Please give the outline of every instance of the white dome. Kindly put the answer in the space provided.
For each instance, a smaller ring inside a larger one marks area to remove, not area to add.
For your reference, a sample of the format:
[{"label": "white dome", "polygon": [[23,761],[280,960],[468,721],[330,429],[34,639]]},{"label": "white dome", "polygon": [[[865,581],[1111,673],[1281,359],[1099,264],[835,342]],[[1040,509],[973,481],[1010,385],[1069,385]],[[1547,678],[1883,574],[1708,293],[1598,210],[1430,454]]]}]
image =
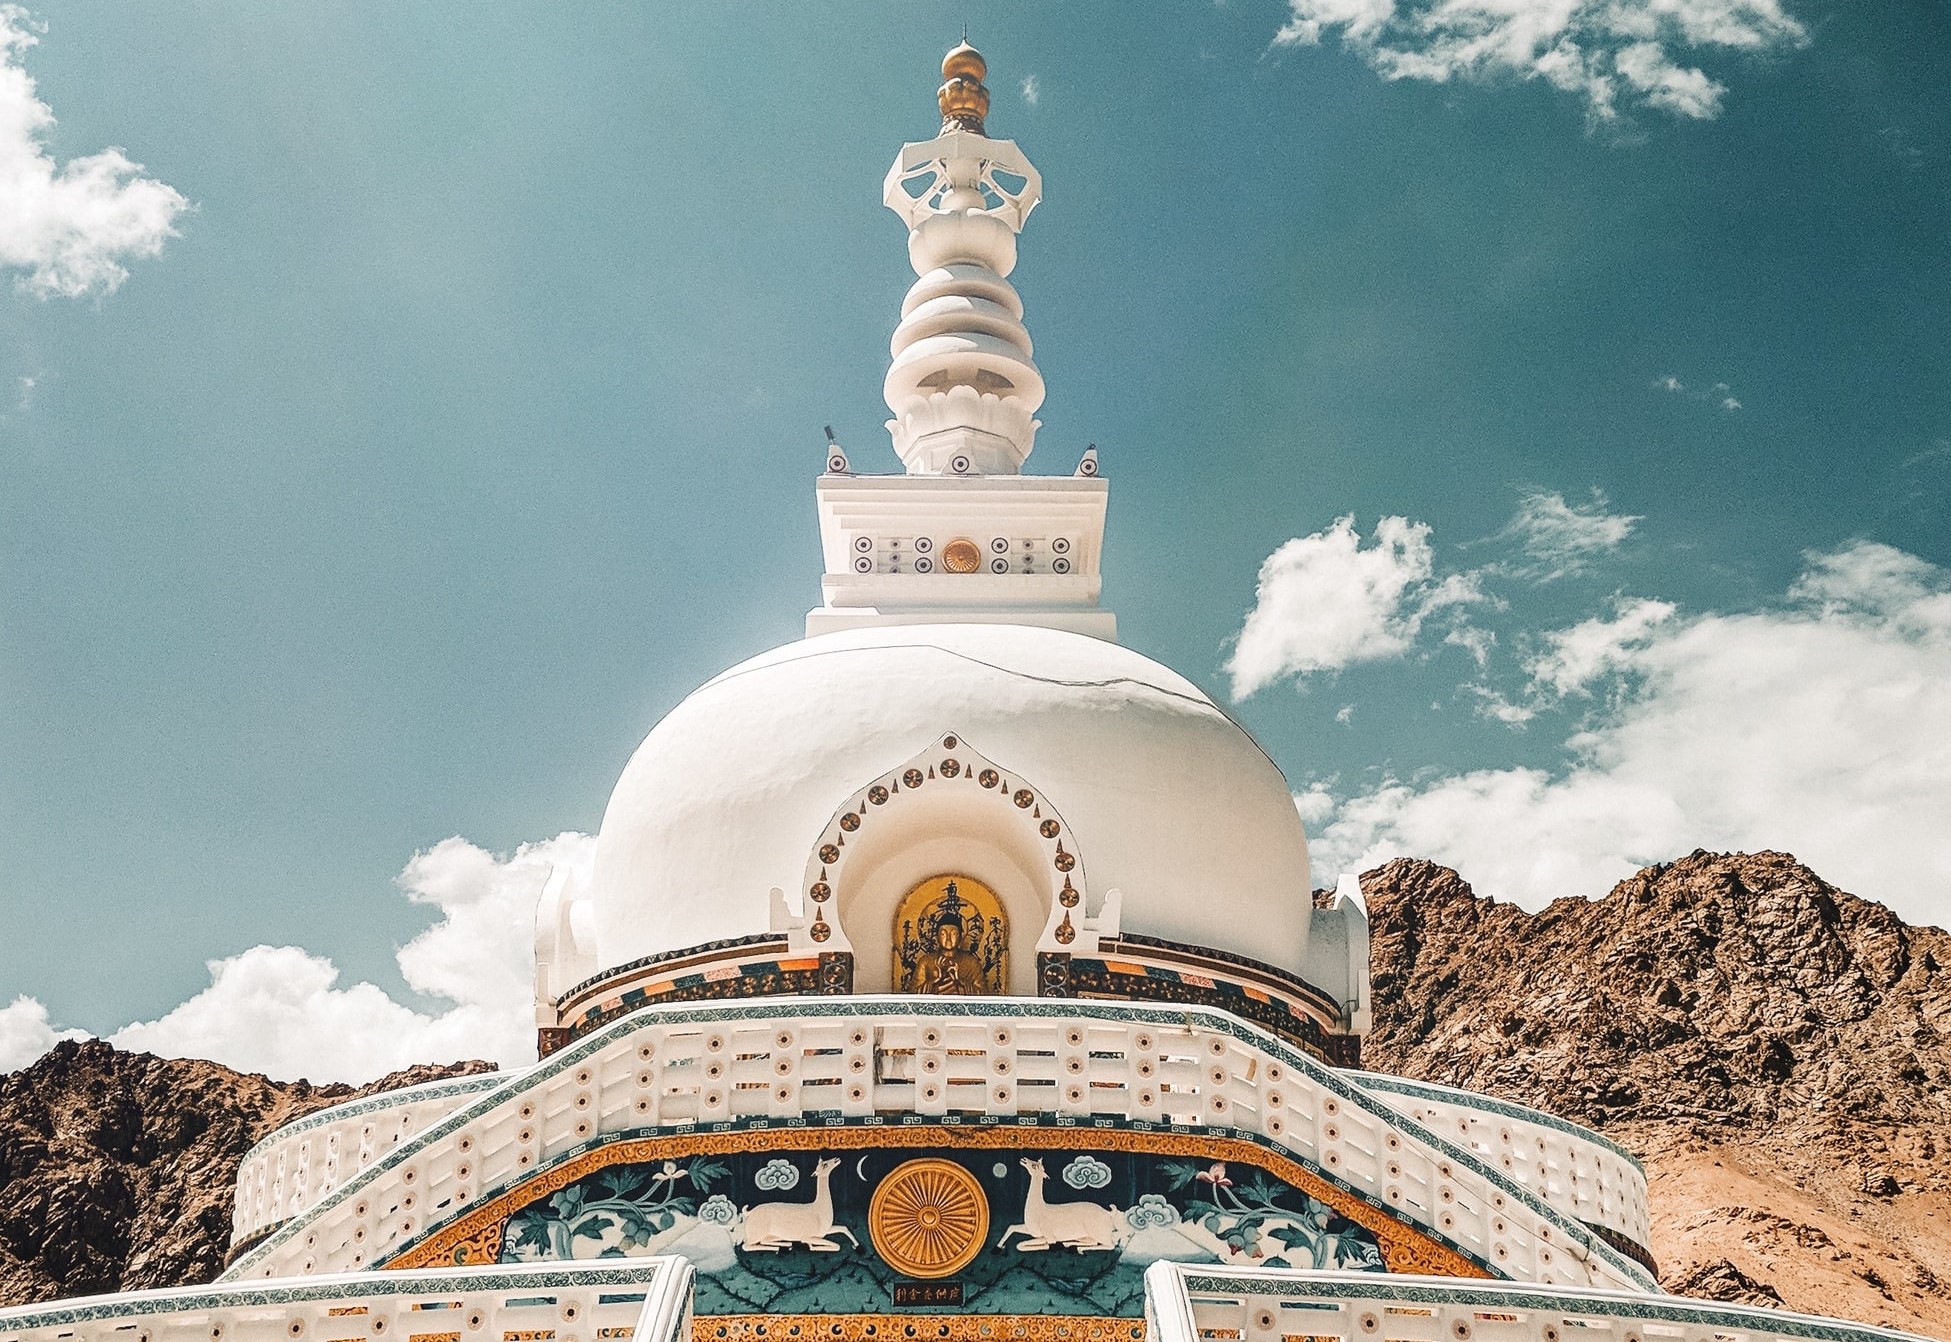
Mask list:
[{"label": "white dome", "polygon": [[1064,819],[1092,900],[1122,892],[1122,930],[1231,951],[1298,972],[1303,962],[1312,907],[1305,835],[1284,778],[1248,735],[1184,677],[1128,649],[1083,635],[1017,625],[957,624],[858,629],[815,637],[762,654],[715,677],[663,718],[632,757],[611,797],[597,846],[592,894],[598,970],[656,953],[769,931],[774,887],[798,899],[815,846],[853,793],[954,733],[969,749],[1034,789]]}]

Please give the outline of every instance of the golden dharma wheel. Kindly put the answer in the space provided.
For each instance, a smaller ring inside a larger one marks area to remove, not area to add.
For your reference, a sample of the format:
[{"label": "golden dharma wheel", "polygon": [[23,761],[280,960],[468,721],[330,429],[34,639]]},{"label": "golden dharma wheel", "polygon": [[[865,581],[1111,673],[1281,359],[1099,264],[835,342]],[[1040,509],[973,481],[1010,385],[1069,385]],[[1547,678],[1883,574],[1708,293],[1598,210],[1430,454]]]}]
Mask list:
[{"label": "golden dharma wheel", "polygon": [[884,1261],[904,1276],[923,1279],[947,1277],[967,1266],[980,1253],[989,1231],[989,1208],[977,1177],[959,1165],[936,1157],[904,1161],[881,1181],[869,1202],[868,1229],[871,1242]]}]

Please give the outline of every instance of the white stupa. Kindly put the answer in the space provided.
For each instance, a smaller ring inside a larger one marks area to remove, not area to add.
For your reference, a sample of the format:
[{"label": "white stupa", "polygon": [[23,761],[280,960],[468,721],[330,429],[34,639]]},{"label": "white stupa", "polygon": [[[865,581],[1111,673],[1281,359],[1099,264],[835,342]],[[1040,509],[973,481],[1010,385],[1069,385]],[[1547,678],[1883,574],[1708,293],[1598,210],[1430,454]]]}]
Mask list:
[{"label": "white stupa", "polygon": [[1279,769],[1190,681],[1116,642],[1113,616],[1097,607],[1107,488],[1092,450],[1070,475],[1026,476],[1045,390],[1009,272],[1041,179],[1014,143],[988,137],[984,60],[964,42],[944,60],[939,136],[903,147],[885,183],[918,277],[903,305],[884,386],[901,474],[860,475],[837,446],[816,486],[825,570],[805,639],[754,657],[702,685],[645,738],[612,793],[591,869],[557,872],[537,911],[537,1065],[411,1088],[318,1113],[278,1130],[238,1172],[233,1262],[217,1284],[0,1311],[0,1342],[1286,1342],[1301,1338],[1473,1342],[1714,1342],[1902,1338],[1884,1329],[1661,1295],[1651,1266],[1645,1172],[1623,1148],[1555,1117],[1470,1093],[1359,1071],[1368,1015],[1367,930],[1353,881],[1317,906],[1301,822]]}]

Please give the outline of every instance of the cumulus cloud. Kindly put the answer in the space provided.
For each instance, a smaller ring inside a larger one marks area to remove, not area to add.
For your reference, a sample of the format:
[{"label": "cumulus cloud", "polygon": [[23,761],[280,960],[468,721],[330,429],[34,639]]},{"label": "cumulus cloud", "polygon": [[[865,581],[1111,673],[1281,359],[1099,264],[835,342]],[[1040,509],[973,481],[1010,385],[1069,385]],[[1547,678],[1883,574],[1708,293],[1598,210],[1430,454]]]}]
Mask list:
[{"label": "cumulus cloud", "polygon": [[52,1026],[47,1008],[39,1001],[23,995],[17,997],[6,1007],[0,1009],[0,1074],[17,1070],[30,1064],[62,1039],[87,1037],[83,1031],[57,1029]]},{"label": "cumulus cloud", "polygon": [[1790,850],[1830,879],[1923,922],[1951,922],[1951,852],[1942,841],[1943,818],[1951,813],[1951,574],[1914,555],[1880,544],[1863,542],[1807,557],[1805,571],[1779,601],[1752,612],[1684,614],[1664,602],[1628,601],[1611,616],[1555,633],[1530,669],[1541,692],[1584,694],[1606,687],[1590,717],[1566,740],[1561,767],[1484,769],[1414,781],[1393,780],[1342,801],[1312,788],[1299,802],[1315,819],[1313,851],[1323,870],[1362,870],[1396,855],[1426,856],[1457,866],[1486,892],[1534,905],[1567,893],[1598,894],[1639,866],[1701,848]]},{"label": "cumulus cloud", "polygon": [[1435,582],[1428,526],[1399,517],[1382,517],[1370,545],[1363,545],[1352,516],[1343,516],[1326,530],[1287,541],[1264,561],[1259,572],[1255,606],[1249,611],[1226,666],[1235,699],[1247,697],[1277,680],[1402,656],[1412,647],[1426,618],[1437,611],[1487,600],[1475,573],[1453,574]]},{"label": "cumulus cloud", "polygon": [[438,909],[440,920],[396,953],[402,976],[413,991],[453,1004],[430,1013],[399,1002],[370,982],[341,987],[336,965],[296,947],[257,946],[237,956],[210,962],[211,986],[156,1021],[131,1025],[110,1037],[119,1046],[173,1056],[210,1058],[245,1070],[324,1081],[362,1081],[417,1062],[483,1057],[511,1066],[534,1060],[532,964],[535,908],[544,883],[555,866],[585,861],[592,841],[582,834],[566,833],[548,841],[525,845],[505,860],[456,837],[414,856],[398,880],[409,900]]},{"label": "cumulus cloud", "polygon": [[1033,107],[1037,106],[1040,100],[1040,90],[1036,76],[1032,74],[1023,79],[1021,85],[1021,91],[1023,99],[1027,105]]},{"label": "cumulus cloud", "polygon": [[188,202],[175,188],[148,176],[117,147],[58,164],[43,142],[55,119],[24,67],[25,54],[39,39],[39,27],[24,8],[0,4],[0,267],[18,271],[17,287],[41,299],[111,293],[127,278],[126,260],[158,254]]},{"label": "cumulus cloud", "polygon": [[1707,119],[1719,115],[1726,88],[1691,63],[1698,52],[1755,53],[1798,47],[1808,41],[1806,29],[1773,0],[1289,0],[1289,17],[1274,39],[1277,45],[1313,45],[1332,35],[1365,57],[1386,78],[1445,82],[1455,79],[1535,78],[1582,98],[1594,120],[1614,121],[1625,106],[1641,106],[1688,118]]},{"label": "cumulus cloud", "polygon": [[[176,1057],[205,1058],[281,1078],[361,1082],[414,1063],[484,1057],[508,1066],[534,1061],[532,961],[535,908],[544,883],[555,868],[588,863],[594,841],[580,833],[566,833],[501,858],[456,837],[413,856],[398,880],[408,899],[439,911],[439,920],[396,953],[403,978],[414,991],[449,1005],[426,1011],[396,1000],[371,982],[340,986],[340,971],[330,960],[293,946],[260,946],[209,963],[211,985],[157,1020],[129,1025],[108,1037],[119,1047]],[[23,997],[0,1013],[0,1072],[23,1066],[72,1032],[53,1031],[42,1004]]]},{"label": "cumulus cloud", "polygon": [[1642,517],[1611,513],[1606,495],[1595,489],[1588,503],[1568,503],[1561,492],[1528,491],[1521,496],[1518,512],[1503,534],[1518,542],[1530,563],[1524,569],[1524,574],[1546,582],[1585,571],[1593,560],[1615,551],[1626,541]]}]

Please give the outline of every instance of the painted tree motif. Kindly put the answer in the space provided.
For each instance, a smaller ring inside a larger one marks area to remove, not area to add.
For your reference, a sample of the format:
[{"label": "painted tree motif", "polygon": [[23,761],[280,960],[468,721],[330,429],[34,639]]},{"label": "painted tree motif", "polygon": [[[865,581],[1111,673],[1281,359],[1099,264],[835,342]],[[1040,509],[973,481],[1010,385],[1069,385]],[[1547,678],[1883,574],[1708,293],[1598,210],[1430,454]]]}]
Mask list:
[{"label": "painted tree motif", "polygon": [[[671,1160],[654,1170],[642,1165],[619,1165],[599,1170],[512,1216],[506,1231],[504,1257],[518,1261],[626,1256],[647,1248],[656,1237],[671,1230],[681,1218],[696,1217],[697,1199],[730,1174],[727,1165],[699,1156],[681,1166]],[[680,1192],[681,1183],[692,1191]]]},{"label": "painted tree motif", "polygon": [[1183,1230],[1202,1232],[1220,1262],[1250,1261],[1263,1266],[1327,1269],[1383,1270],[1384,1264],[1373,1235],[1317,1200],[1255,1171],[1236,1186],[1223,1162],[1166,1161],[1159,1168],[1172,1192],[1184,1192]]}]

